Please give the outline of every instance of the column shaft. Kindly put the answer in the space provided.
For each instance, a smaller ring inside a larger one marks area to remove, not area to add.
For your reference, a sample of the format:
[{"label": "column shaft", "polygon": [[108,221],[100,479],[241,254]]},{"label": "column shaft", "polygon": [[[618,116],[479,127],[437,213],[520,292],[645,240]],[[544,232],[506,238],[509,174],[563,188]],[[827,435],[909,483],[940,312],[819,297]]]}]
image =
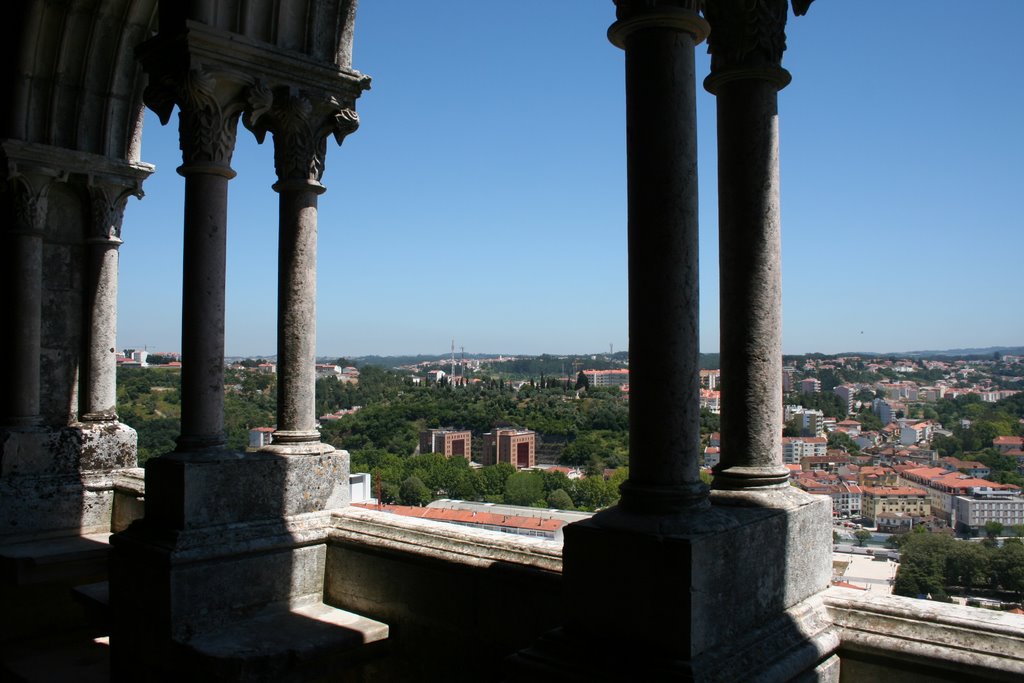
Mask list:
[{"label": "column shaft", "polygon": [[612,25],[610,37],[625,48],[627,131],[629,311],[630,359],[630,479],[622,488],[622,507],[675,508],[705,501],[705,492],[699,478],[699,325],[697,157],[694,52],[702,22],[694,12],[690,15],[691,31],[681,30],[678,23],[651,24],[620,37],[615,30],[628,22]]},{"label": "column shaft", "polygon": [[120,239],[113,237],[89,239],[90,258],[89,267],[87,322],[87,345],[84,384],[81,405],[81,420],[86,421],[107,421],[116,419],[116,339],[118,272]]},{"label": "column shaft", "polygon": [[227,199],[228,181],[233,174],[228,167],[212,166],[191,169],[187,163],[178,170],[185,178],[185,204],[182,315],[181,433],[178,439],[178,450],[192,450],[223,447],[225,443],[224,430],[224,341]]},{"label": "column shaft", "polygon": [[316,289],[317,197],[325,190],[317,181],[289,180],[274,185],[280,196],[278,320],[278,382],[277,429],[274,436],[275,443],[320,441],[316,428],[315,395]]},{"label": "column shaft", "polygon": [[778,153],[777,85],[765,80],[745,79],[723,83],[717,90],[718,117],[721,332],[721,367],[724,381],[721,420],[722,457],[716,473],[716,487],[729,488],[784,483],[788,475],[782,461],[781,251]]},{"label": "column shaft", "polygon": [[272,444],[263,449],[283,454],[300,455],[323,454],[333,451],[333,447],[321,443],[316,420],[315,395],[317,200],[326,189],[320,182],[325,166],[328,135],[333,135],[338,144],[358,127],[359,118],[351,107],[363,84],[359,83],[350,91],[332,95],[289,89],[271,90],[257,86],[249,100],[260,104],[242,120],[262,143],[267,132],[272,132],[278,181],[274,186],[279,195],[278,383],[277,425]]},{"label": "column shaft", "polygon": [[4,391],[5,404],[3,412],[7,422],[13,425],[29,425],[38,423],[40,419],[40,355],[42,320],[42,284],[43,238],[38,226],[20,226],[11,236],[11,250],[10,257],[11,279],[12,319],[18,323],[7,332],[11,335],[11,357],[4,360],[8,365],[8,385]]}]

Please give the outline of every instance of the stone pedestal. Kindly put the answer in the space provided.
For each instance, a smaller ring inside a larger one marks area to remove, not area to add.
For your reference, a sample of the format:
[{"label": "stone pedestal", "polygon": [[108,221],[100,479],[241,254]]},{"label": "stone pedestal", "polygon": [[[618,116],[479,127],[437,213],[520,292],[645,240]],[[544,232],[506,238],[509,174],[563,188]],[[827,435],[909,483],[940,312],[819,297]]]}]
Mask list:
[{"label": "stone pedestal", "polygon": [[171,453],[147,463],[146,517],[112,538],[111,604],[113,609],[112,660],[116,679],[158,679],[201,672],[210,656],[202,654],[206,642],[254,620],[291,614],[296,608],[320,604],[322,599],[328,510],[348,505],[348,454],[342,450],[308,456],[211,451],[196,453]]},{"label": "stone pedestal", "polygon": [[568,616],[564,627],[514,658],[515,680],[665,680],[738,681],[839,680],[831,658],[839,642],[820,598],[831,578],[829,501],[789,488],[754,493],[714,492],[711,507],[675,516],[636,516],[616,508],[565,528],[564,575]]},{"label": "stone pedestal", "polygon": [[104,532],[110,530],[114,474],[119,470],[136,466],[137,438],[135,430],[117,422],[78,424],[58,429],[46,427],[0,429],[0,540],[9,542],[24,538],[40,538]]},{"label": "stone pedestal", "polygon": [[326,454],[281,456],[265,452],[241,453],[227,451],[200,453],[172,453],[150,461],[147,465],[146,520],[152,526],[179,530],[203,528],[224,524],[251,522],[331,509],[347,505],[349,501],[348,486],[349,463],[347,451],[332,451]]}]

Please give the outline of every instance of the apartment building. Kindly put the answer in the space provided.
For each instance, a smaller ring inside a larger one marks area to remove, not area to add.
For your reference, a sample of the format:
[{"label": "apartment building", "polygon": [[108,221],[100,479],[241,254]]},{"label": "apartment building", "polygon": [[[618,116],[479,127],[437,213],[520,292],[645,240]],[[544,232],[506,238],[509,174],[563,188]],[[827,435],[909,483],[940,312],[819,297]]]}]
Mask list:
[{"label": "apartment building", "polygon": [[959,533],[967,533],[975,536],[985,533],[985,525],[991,521],[997,522],[1006,527],[1024,525],[1024,500],[1019,489],[998,489],[979,487],[972,490],[970,495],[952,497],[952,524]]},{"label": "apartment building", "polygon": [[536,435],[534,431],[523,429],[499,429],[483,434],[483,447],[481,459],[483,465],[492,465],[501,462],[510,463],[518,469],[533,468],[535,463]]},{"label": "apartment building", "polygon": [[437,428],[420,431],[420,453],[440,453],[448,457],[458,456],[471,460],[471,432],[467,430],[457,430],[449,428]]},{"label": "apartment building", "polygon": [[872,520],[882,514],[899,513],[913,517],[925,517],[931,515],[931,505],[927,492],[921,488],[902,486],[884,487],[876,487],[864,486],[862,490],[862,514]]},{"label": "apartment building", "polygon": [[591,369],[582,371],[587,378],[591,387],[604,387],[629,385],[629,369],[620,369],[598,370]]},{"label": "apartment building", "polygon": [[782,437],[783,459],[784,464],[800,464],[803,458],[811,456],[825,456],[827,452],[827,439],[823,437]]}]

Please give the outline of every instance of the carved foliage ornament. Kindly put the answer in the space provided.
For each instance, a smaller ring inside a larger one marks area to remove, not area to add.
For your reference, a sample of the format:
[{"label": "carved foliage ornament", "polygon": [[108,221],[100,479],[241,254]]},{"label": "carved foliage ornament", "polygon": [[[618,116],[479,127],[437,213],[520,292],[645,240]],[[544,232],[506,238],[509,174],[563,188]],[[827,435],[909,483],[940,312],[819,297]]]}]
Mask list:
[{"label": "carved foliage ornament", "polygon": [[92,238],[110,241],[119,241],[123,220],[123,216],[127,201],[130,196],[142,197],[142,189],[130,188],[122,186],[90,184],[89,191],[92,213]]},{"label": "carved foliage ornament", "polygon": [[250,90],[249,107],[243,120],[244,125],[254,133],[261,144],[269,130],[274,136],[275,166],[279,181],[292,180],[307,180],[319,182],[323,175],[326,152],[326,138],[332,134],[339,145],[359,127],[359,117],[353,109],[343,105],[334,97],[311,99],[307,94],[283,88],[273,92],[260,82]]},{"label": "carved foliage ornament", "polygon": [[241,105],[223,107],[219,101],[216,90],[218,79],[203,69],[191,69],[182,77],[167,74],[145,88],[143,97],[144,103],[157,114],[163,124],[167,123],[175,105],[179,106],[179,138],[184,162],[207,162],[229,165],[234,147],[237,121],[241,111]]},{"label": "carved foliage ornament", "polygon": [[5,185],[5,191],[10,195],[14,213],[14,221],[10,228],[15,231],[24,233],[41,234],[44,230],[47,206],[47,193],[49,182],[36,183],[21,174],[8,179]]},{"label": "carved foliage ornament", "polygon": [[[789,4],[789,0],[704,0],[704,15],[712,27],[708,40],[708,50],[712,57],[712,72],[733,68],[748,68],[781,67],[782,56],[786,48],[785,28]],[[794,14],[804,15],[813,0],[793,0]]]}]

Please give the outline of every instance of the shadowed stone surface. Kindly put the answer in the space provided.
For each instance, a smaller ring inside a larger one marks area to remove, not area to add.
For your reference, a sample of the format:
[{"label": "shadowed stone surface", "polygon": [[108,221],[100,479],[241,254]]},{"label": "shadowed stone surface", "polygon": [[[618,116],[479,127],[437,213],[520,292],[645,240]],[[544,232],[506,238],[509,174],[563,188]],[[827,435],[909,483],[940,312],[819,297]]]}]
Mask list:
[{"label": "shadowed stone surface", "polygon": [[[607,659],[622,667],[641,666],[629,662],[657,661],[670,670],[680,666],[701,680],[734,680],[746,667],[788,666],[786,657],[794,657],[806,669],[814,668],[829,651],[826,644],[834,641],[816,595],[830,584],[829,520],[831,512],[828,501],[787,488],[754,493],[713,493],[711,510],[693,512],[675,528],[652,516],[645,518],[614,510],[565,528],[564,570],[569,618],[564,635],[572,642],[588,642],[599,637],[609,619],[620,626],[619,646]],[[614,576],[624,590],[607,591],[608,576]],[[807,640],[821,639],[822,649],[802,650]],[[771,644],[759,649],[743,644],[752,638]]]}]

